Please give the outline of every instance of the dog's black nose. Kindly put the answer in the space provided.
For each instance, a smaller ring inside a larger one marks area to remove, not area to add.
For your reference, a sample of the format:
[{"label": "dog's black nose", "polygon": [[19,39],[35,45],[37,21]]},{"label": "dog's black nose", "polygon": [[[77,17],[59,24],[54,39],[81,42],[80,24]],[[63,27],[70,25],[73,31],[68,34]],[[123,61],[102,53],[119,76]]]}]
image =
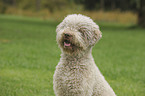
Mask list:
[{"label": "dog's black nose", "polygon": [[67,33],[65,33],[64,36],[67,37],[71,37],[71,34]]}]

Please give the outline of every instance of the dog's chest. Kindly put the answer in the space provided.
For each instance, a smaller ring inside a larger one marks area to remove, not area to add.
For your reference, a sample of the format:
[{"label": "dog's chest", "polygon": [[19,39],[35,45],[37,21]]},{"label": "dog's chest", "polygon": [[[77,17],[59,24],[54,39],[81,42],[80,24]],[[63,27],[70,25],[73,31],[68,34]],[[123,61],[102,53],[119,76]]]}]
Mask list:
[{"label": "dog's chest", "polygon": [[62,64],[61,68],[61,72],[60,72],[62,80],[61,83],[63,84],[64,88],[71,89],[69,90],[74,89],[75,89],[81,85],[83,85],[84,80],[86,80],[87,76],[86,72],[87,73],[88,72],[88,68],[85,66],[87,65],[80,62],[65,62],[65,64]]},{"label": "dog's chest", "polygon": [[[84,75],[84,72],[87,72],[88,68],[86,62],[76,61],[66,61],[65,63],[64,61],[62,65],[64,69],[64,73],[65,71],[67,76],[68,75],[69,77],[69,75],[73,75],[77,77],[77,76],[82,75]],[[67,73],[68,73],[68,74],[67,75]]]},{"label": "dog's chest", "polygon": [[78,79],[83,78],[85,74],[83,73],[87,72],[87,68],[85,64],[81,64],[80,62],[68,62],[65,64],[63,64],[63,72],[62,72],[64,75],[64,77],[72,79],[75,78],[73,79]]}]

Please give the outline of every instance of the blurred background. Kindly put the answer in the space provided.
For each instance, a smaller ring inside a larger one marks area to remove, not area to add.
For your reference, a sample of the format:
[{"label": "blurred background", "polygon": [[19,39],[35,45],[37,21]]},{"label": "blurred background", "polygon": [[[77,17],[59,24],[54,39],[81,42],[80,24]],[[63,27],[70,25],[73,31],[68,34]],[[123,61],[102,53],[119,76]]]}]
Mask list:
[{"label": "blurred background", "polygon": [[0,13],[3,14],[19,15],[24,16],[39,17],[45,19],[52,18],[50,19],[60,20],[66,16],[67,14],[78,13],[84,14],[89,16],[95,20],[97,21],[106,22],[114,22],[126,24],[137,24],[140,26],[145,27],[145,0],[0,0]]},{"label": "blurred background", "polygon": [[95,61],[98,67],[102,73],[117,95],[118,96],[145,96],[145,34],[145,0],[0,0],[0,96],[55,96],[53,89],[53,76],[55,68],[59,61],[61,52],[57,45],[56,40],[56,26],[69,14],[74,14],[74,13],[86,15],[92,18],[99,26],[102,33],[102,37],[100,41],[94,46],[92,53]]}]

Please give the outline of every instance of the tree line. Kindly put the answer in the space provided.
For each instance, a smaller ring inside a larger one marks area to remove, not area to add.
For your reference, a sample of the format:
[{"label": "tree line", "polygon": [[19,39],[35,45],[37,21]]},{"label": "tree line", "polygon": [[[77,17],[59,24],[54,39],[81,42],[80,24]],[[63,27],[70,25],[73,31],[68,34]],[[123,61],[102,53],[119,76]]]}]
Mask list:
[{"label": "tree line", "polygon": [[86,10],[92,11],[99,10],[108,11],[113,10],[128,11],[132,11],[137,12],[138,16],[138,24],[141,26],[145,27],[145,0],[0,0],[0,13],[5,13],[5,10],[9,7],[13,7],[25,10],[33,10],[38,11],[44,9],[48,9],[50,12],[54,12],[56,10],[64,10],[64,9],[69,7],[73,5],[79,5],[83,6],[83,9]]}]

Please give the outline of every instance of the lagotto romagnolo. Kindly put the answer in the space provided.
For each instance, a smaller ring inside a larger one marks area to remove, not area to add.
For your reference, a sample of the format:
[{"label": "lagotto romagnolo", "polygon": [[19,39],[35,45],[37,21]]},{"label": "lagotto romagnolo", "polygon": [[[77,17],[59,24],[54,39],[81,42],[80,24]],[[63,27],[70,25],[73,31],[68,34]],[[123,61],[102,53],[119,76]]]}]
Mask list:
[{"label": "lagotto romagnolo", "polygon": [[95,63],[92,54],[92,48],[99,40],[102,36],[100,29],[99,31],[99,26],[94,23],[93,20],[86,16],[79,14],[71,14],[73,15],[69,15],[58,25],[56,30],[57,34],[56,39],[62,53],[61,56],[60,61],[56,67],[56,68],[53,79],[53,85],[54,91],[56,96],[116,96],[114,92],[101,73]]}]

